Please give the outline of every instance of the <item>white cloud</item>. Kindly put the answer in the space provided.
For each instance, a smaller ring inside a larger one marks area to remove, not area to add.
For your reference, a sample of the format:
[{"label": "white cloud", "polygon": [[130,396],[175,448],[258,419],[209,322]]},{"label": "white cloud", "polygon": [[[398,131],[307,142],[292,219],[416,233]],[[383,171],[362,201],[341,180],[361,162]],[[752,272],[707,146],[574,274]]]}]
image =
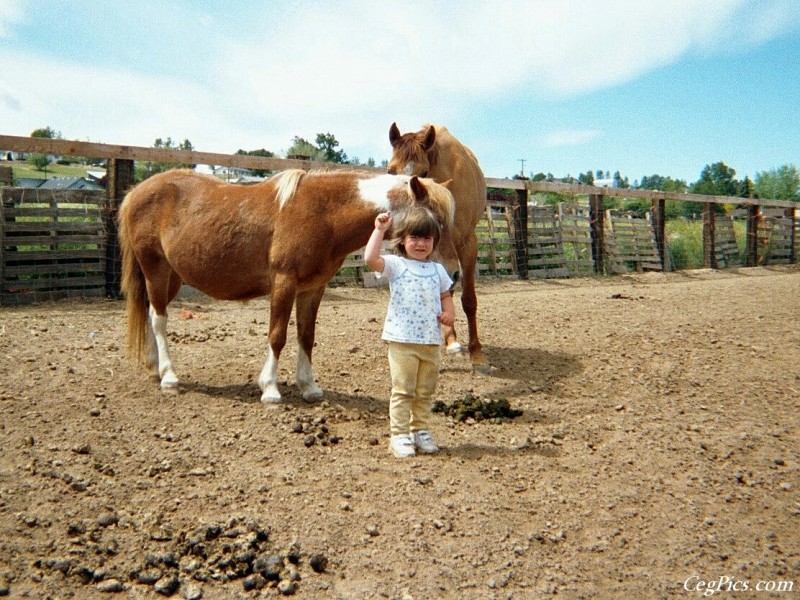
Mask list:
[{"label": "white cloud", "polygon": [[560,130],[551,132],[544,136],[541,141],[541,146],[548,148],[566,147],[583,145],[596,139],[602,135],[601,130],[583,130],[575,129],[573,130]]},{"label": "white cloud", "polygon": [[[169,76],[136,75],[140,65],[97,68],[87,63],[61,62],[0,50],[4,70],[0,98],[3,125],[18,134],[49,124],[69,135],[109,142],[150,145],[156,136],[188,138],[199,148],[211,151],[234,151],[232,147],[286,149],[295,135],[312,139],[317,132],[332,131],[351,155],[386,157],[388,127],[395,119],[405,131],[427,122],[451,122],[471,109],[471,102],[514,96],[553,98],[573,96],[619,85],[695,52],[715,53],[744,44],[759,44],[800,21],[800,4],[791,0],[626,0],[432,1],[406,0],[401,3],[358,0],[337,3],[305,1],[259,4],[259,15],[230,28],[230,22],[237,19],[235,2],[222,16],[207,7],[182,6],[182,22],[199,23],[217,60],[202,60]],[[13,25],[23,17],[19,2],[9,0],[0,4],[0,39],[13,35]],[[544,143],[552,146],[583,143],[602,134],[593,130],[553,132]]]},{"label": "white cloud", "polygon": [[17,0],[4,0],[0,4],[0,39],[10,37],[10,31],[14,25],[22,20],[23,16],[22,4]]}]

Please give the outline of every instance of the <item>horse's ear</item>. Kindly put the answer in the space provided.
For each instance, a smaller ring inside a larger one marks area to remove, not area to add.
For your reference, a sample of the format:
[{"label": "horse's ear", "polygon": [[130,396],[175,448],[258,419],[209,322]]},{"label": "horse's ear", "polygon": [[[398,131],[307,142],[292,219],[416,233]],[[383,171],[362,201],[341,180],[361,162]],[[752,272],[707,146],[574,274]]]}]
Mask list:
[{"label": "horse's ear", "polygon": [[426,188],[418,176],[413,176],[410,180],[409,184],[416,204],[417,203],[424,206],[429,206],[428,193]]},{"label": "horse's ear", "polygon": [[440,183],[440,185],[441,185],[449,190],[453,180],[452,178]]},{"label": "horse's ear", "polygon": [[429,151],[433,146],[435,142],[436,134],[435,126],[429,126],[424,138],[423,142],[423,146],[425,151]]},{"label": "horse's ear", "polygon": [[389,135],[390,145],[394,146],[401,136],[399,129],[395,122],[393,122],[390,128]]}]

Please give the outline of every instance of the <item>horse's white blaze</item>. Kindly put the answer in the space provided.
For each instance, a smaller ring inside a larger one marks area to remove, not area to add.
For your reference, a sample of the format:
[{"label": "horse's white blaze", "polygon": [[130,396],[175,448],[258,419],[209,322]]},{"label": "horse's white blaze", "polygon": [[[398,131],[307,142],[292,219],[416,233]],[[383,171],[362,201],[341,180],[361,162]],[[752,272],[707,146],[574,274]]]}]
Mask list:
[{"label": "horse's white blaze", "polygon": [[301,346],[298,351],[297,358],[297,372],[296,370],[297,383],[302,393],[303,399],[316,398],[320,398],[324,395],[322,389],[317,385],[315,381],[310,357]]},{"label": "horse's white blaze", "polygon": [[388,212],[390,209],[390,203],[387,195],[390,190],[400,186],[407,186],[410,178],[406,176],[384,174],[373,178],[358,180],[359,193],[362,200],[375,206],[380,212]]},{"label": "horse's white blaze", "polygon": [[175,388],[178,384],[178,380],[176,376],[169,352],[167,341],[167,315],[160,316],[156,314],[155,310],[151,306],[149,310],[152,328],[155,340],[157,351],[157,366],[162,388]]},{"label": "horse's white blaze", "polygon": [[262,391],[261,401],[264,403],[276,403],[281,401],[281,395],[277,386],[278,363],[271,348],[267,350],[267,358],[258,380],[259,387]]}]

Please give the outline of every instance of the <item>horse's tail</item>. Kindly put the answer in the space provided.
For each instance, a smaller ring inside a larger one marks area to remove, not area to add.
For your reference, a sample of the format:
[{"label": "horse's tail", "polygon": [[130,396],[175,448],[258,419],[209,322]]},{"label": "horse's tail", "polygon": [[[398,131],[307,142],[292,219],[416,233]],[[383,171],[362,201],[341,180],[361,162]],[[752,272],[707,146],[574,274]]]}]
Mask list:
[{"label": "horse's tail", "polygon": [[123,202],[119,213],[118,232],[122,258],[122,269],[121,288],[126,300],[127,330],[127,342],[128,356],[140,363],[145,350],[147,336],[146,329],[148,325],[148,310],[149,304],[144,275],[134,253],[129,230],[130,224],[126,209],[130,199],[130,192]]},{"label": "horse's tail", "polygon": [[282,208],[295,194],[300,180],[306,173],[303,169],[289,169],[274,176],[272,180],[275,184],[277,188],[276,198],[278,203],[278,206]]}]

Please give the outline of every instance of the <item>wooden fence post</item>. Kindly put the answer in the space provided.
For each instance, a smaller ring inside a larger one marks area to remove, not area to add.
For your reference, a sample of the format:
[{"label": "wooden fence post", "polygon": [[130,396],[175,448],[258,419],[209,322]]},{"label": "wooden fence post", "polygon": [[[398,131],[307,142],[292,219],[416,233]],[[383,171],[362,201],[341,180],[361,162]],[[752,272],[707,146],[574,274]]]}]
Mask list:
[{"label": "wooden fence post", "polygon": [[760,217],[760,207],[757,205],[749,205],[746,228],[746,257],[745,266],[750,267],[758,266],[758,224]]},{"label": "wooden fence post", "polygon": [[663,198],[654,198],[652,201],[652,220],[654,233],[663,272],[667,272],[671,271],[671,266],[668,253],[665,229],[666,217],[665,207],[666,203],[665,199]]},{"label": "wooden fence post", "polygon": [[0,166],[0,185],[4,185],[9,187],[13,187],[13,171],[12,167],[8,166]]},{"label": "wooden fence post", "polygon": [[717,269],[716,250],[715,221],[715,208],[713,203],[703,203],[703,242],[704,268]]},{"label": "wooden fence post", "polygon": [[796,208],[787,208],[784,212],[785,216],[790,220],[789,241],[789,260],[790,264],[796,263],[797,258],[795,249],[797,241],[796,237],[797,233]]},{"label": "wooden fence post", "polygon": [[107,238],[106,245],[106,296],[114,298],[121,298],[121,258],[117,234],[117,215],[118,209],[126,193],[135,183],[134,160],[116,159],[108,159],[107,164],[107,203],[103,211],[103,217],[106,229]]},{"label": "wooden fence post", "polygon": [[589,196],[590,212],[590,233],[593,264],[595,273],[601,275],[605,273],[606,260],[605,253],[604,226],[605,213],[604,208],[604,196],[601,194],[594,194]]},{"label": "wooden fence post", "polygon": [[518,278],[523,280],[528,278],[527,265],[527,251],[528,245],[527,241],[528,227],[528,192],[526,188],[521,190],[516,190],[516,194],[512,202],[514,246],[515,250],[514,257],[514,265]]}]

